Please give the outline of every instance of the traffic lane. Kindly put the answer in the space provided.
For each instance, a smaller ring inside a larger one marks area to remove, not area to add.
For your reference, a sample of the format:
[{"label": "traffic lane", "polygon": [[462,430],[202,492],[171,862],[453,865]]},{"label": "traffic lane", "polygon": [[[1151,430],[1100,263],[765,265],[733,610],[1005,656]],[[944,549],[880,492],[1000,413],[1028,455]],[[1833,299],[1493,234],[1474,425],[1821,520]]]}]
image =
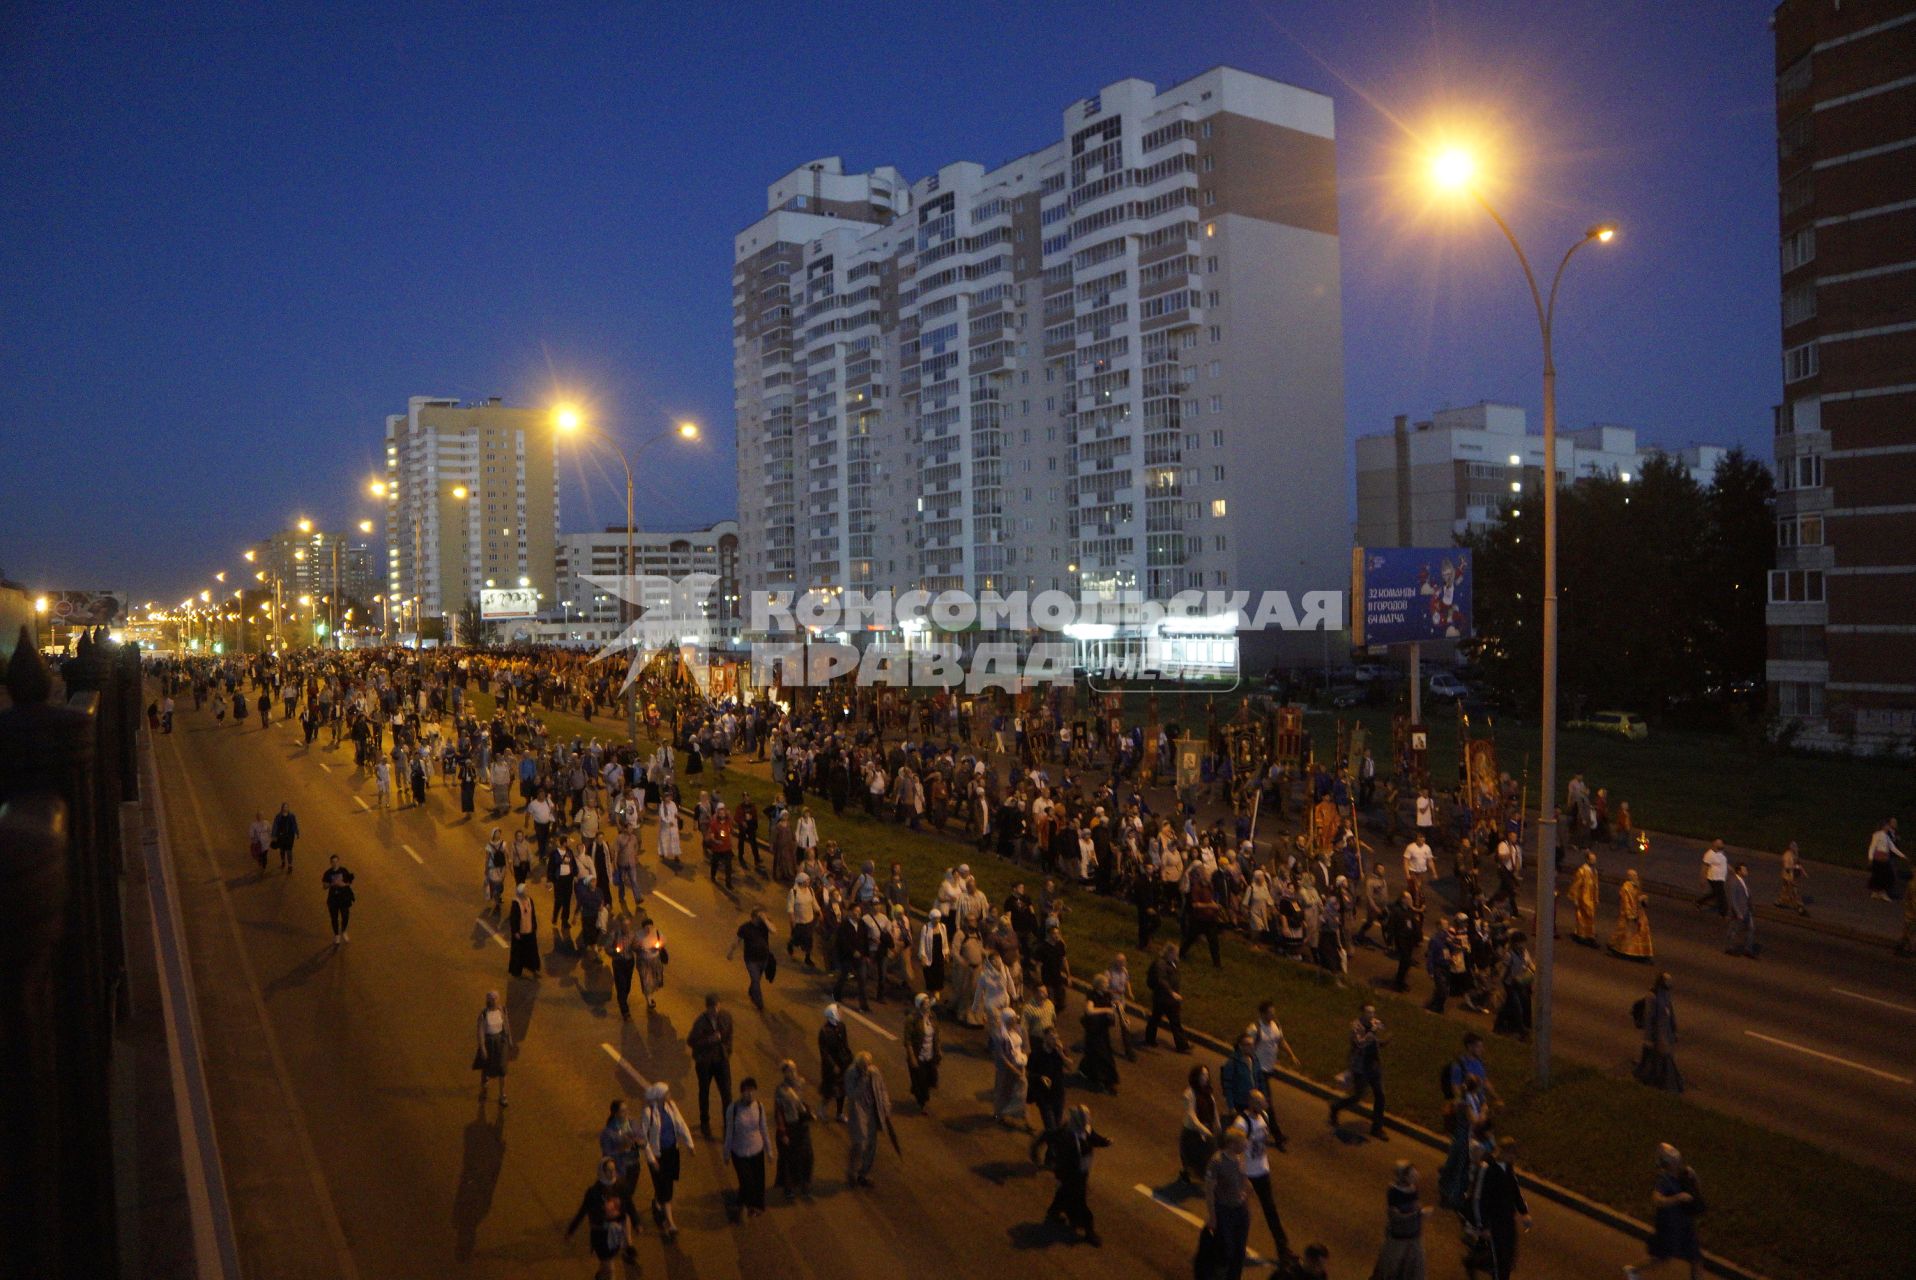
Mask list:
[{"label": "traffic lane", "polygon": [[[969,1151],[946,1140],[913,1152],[913,1178],[885,1196],[844,1195],[844,1208],[821,1216],[809,1229],[812,1238],[798,1240],[798,1248],[822,1260],[840,1259],[845,1251],[837,1244],[849,1230],[862,1247],[900,1216],[899,1195],[904,1193],[909,1202],[902,1207],[906,1222],[916,1213],[934,1214],[951,1228],[945,1233],[931,1232],[928,1249],[918,1246],[918,1260],[930,1266],[976,1246],[976,1223],[1014,1220],[1029,1206],[1023,1205],[1020,1184],[1031,1175],[1013,1179],[1004,1168],[1024,1169],[1022,1140],[1013,1140],[1015,1160],[1005,1165],[996,1133],[974,1140]],[[718,958],[718,947],[686,946],[682,943],[674,953],[674,968],[682,981],[689,972],[694,980],[670,985],[661,1000],[662,1018],[645,1020],[644,1027],[621,1027],[620,1056],[660,1075],[677,1075],[681,1094],[690,1102],[691,1074],[682,1041],[682,1031],[698,1006],[702,986],[722,986],[727,971],[737,972]],[[637,1082],[622,1070],[616,1083],[609,1073],[616,1070],[607,1054],[601,1063],[590,1038],[600,1032],[595,1026],[583,1042],[566,1044],[561,1053],[545,1055],[557,1063],[535,1058],[544,1068],[561,1063],[575,1067],[571,1079],[549,1084],[538,1069],[528,1069],[528,1053],[523,1053],[512,1071],[516,1098],[525,1099],[529,1087],[536,1102],[548,1094],[562,1098],[592,1098],[583,1108],[595,1116],[601,1114],[603,1090],[615,1086],[635,1091]],[[379,848],[368,842],[363,830],[356,831],[350,817],[342,828],[336,816],[341,811],[316,794],[305,803],[306,811],[316,816],[311,822],[301,818],[315,844],[356,846],[349,859],[368,869],[379,866],[381,875],[364,877],[368,907],[382,902],[387,910],[401,899],[420,896],[406,886],[405,869],[388,850],[382,864]],[[738,1233],[723,1229],[723,1214],[716,1197],[698,1195],[700,1178],[695,1160],[680,1221],[687,1231],[680,1245],[694,1247],[702,1262],[716,1262],[735,1272],[742,1269],[738,1258],[727,1258],[728,1245]],[[790,1053],[807,1059],[818,1009],[807,1007],[812,1025],[777,1016],[754,1034],[749,1011],[740,1018],[743,1054],[756,1055],[767,1068],[772,1057]],[[559,1037],[555,1031],[571,1003],[572,993],[565,990],[575,977],[565,970],[579,967],[562,960],[537,995],[507,1001],[539,1007],[539,1019],[527,1031],[526,1044],[557,1045]],[[461,1186],[484,1186],[499,1175],[484,1173],[501,1162],[484,1154],[503,1146],[503,1129],[494,1137],[482,1119],[468,1118],[463,1130],[467,1164],[480,1163],[480,1176],[462,1168]],[[507,1230],[504,1247],[489,1253],[482,1247],[471,1255],[476,1261],[503,1260],[520,1269],[536,1261],[549,1248],[542,1224],[534,1222],[529,1229]],[[954,1196],[951,1190],[978,1183],[959,1162],[966,1156],[985,1158],[1001,1177],[1002,1187],[988,1181],[982,1185],[999,1190],[991,1203],[977,1202],[974,1197]],[[434,1257],[430,1230],[415,1225],[410,1237],[425,1247],[388,1255],[374,1253],[368,1267],[409,1266]],[[577,1147],[556,1153],[556,1160],[580,1168],[579,1187],[589,1177],[596,1121],[574,1135]],[[394,1235],[392,1226],[359,1209],[353,1211],[356,1237],[374,1237],[381,1241]],[[373,927],[362,910],[358,930],[348,949],[369,938],[375,945],[358,952],[364,957],[381,946],[385,926]],[[429,829],[429,812],[413,811],[400,826],[409,825],[424,849]],[[989,1068],[980,1062],[973,1079],[963,1079],[968,1073],[959,1069],[960,1084],[981,1093],[988,1087]],[[430,990],[413,995],[394,982],[385,991],[410,1006],[435,998]],[[837,1152],[832,1151],[833,1139],[821,1135],[821,1166],[828,1170],[842,1159],[842,1138]],[[909,1240],[894,1240],[882,1251],[892,1261],[914,1254]],[[714,1184],[725,1180],[710,1149],[699,1153]],[[497,1207],[498,1195],[467,1192],[462,1201]],[[1066,1274],[1087,1274],[1102,1269],[1086,1258],[1067,1267]],[[511,1113],[515,1131],[528,1119],[531,1109],[517,1103]],[[1137,1251],[1163,1245],[1158,1236],[1148,1235],[1131,1243]],[[1178,1264],[1175,1249],[1151,1265],[1152,1272]],[[470,1038],[469,1023],[460,1017],[457,1032],[461,1046]],[[948,1170],[935,1167],[950,1147],[954,1162]],[[425,1128],[402,1117],[397,1126],[416,1131]],[[346,1057],[351,1046],[334,1044],[331,1051]],[[430,1183],[430,1175],[408,1171],[406,1176]],[[1017,1258],[1007,1243],[1004,1261],[1015,1265]],[[549,996],[554,984],[561,988],[556,1007]],[[412,921],[397,924],[398,931],[413,933]],[[1041,1238],[1017,1237],[1025,1245],[1044,1243]],[[373,895],[374,879],[384,882],[384,893]],[[449,1088],[454,1097],[466,1096],[457,1082]],[[298,787],[297,780],[278,783],[278,790]],[[382,1047],[390,1053],[389,1037],[381,1035]],[[514,1010],[514,1023],[520,1023],[522,1010]],[[917,1176],[929,1164],[931,1177]],[[593,981],[588,979],[576,988],[581,992]],[[1031,1229],[1040,1237],[1046,1234],[1034,1224]],[[1126,1233],[1122,1229],[1114,1235],[1114,1243]],[[820,1270],[836,1270],[835,1261]],[[1042,1207],[1029,1208],[1034,1218]],[[921,1183],[933,1189],[926,1196]],[[367,1156],[356,1161],[364,1168]],[[529,1116],[539,1126],[540,1116]],[[924,1235],[924,1225],[913,1230]],[[424,970],[423,959],[414,969]],[[527,1075],[537,1078],[528,1086]],[[834,1223],[835,1216],[849,1219]],[[796,1220],[804,1228],[807,1219]]]},{"label": "traffic lane", "polygon": [[[1566,933],[1558,939],[1552,1051],[1620,1075],[1633,1068],[1641,1039],[1628,1014],[1660,968],[1673,973],[1680,1033],[1678,1060],[1699,1102],[1899,1173],[1916,1172],[1916,1128],[1906,1107],[1909,1086],[1861,1067],[1901,1077],[1906,1032],[1916,1018],[1883,1009],[1879,1018],[1857,1019],[1850,1009],[1873,1006],[1832,993],[1833,985],[1865,995],[1893,989],[1896,959],[1875,948],[1796,930],[1758,927],[1765,951],[1759,961],[1725,954],[1722,919],[1687,906],[1653,915],[1658,955],[1655,965],[1639,965],[1572,942]],[[1377,982],[1394,974],[1395,964],[1377,950],[1359,947],[1353,951],[1352,972],[1363,981]],[[1490,1019],[1453,1003],[1445,1016],[1487,1032]],[[1429,993],[1420,958],[1412,993]],[[1912,1141],[1883,1143],[1884,1126]],[[1600,915],[1600,937],[1607,937],[1610,920]]]},{"label": "traffic lane", "polygon": [[[927,1211],[961,1228],[937,1254],[976,1248],[976,1222],[1007,1222],[1006,1239],[1018,1252],[1007,1260],[1014,1264],[1055,1235],[1038,1221],[1051,1187],[1027,1169],[1022,1136],[1000,1134],[988,1116],[989,1067],[975,1033],[954,1031],[942,1099],[966,1098],[966,1110],[943,1119],[946,1131],[937,1142],[912,1144],[912,1183],[928,1182],[937,1189]],[[1192,1059],[1163,1053],[1146,1055],[1120,1100],[1095,1099],[1101,1127],[1118,1137],[1118,1146],[1102,1155],[1097,1177],[1102,1230],[1114,1246],[1125,1245],[1127,1257],[1154,1258],[1154,1273],[1187,1265],[1196,1230],[1134,1189],[1165,1186],[1174,1168],[1183,1074]],[[1343,1258],[1367,1256],[1376,1246],[1376,1202],[1399,1148],[1364,1142],[1366,1168],[1322,1125],[1322,1105],[1302,1094],[1278,1099],[1280,1114],[1305,1146],[1315,1116],[1325,1152],[1341,1161],[1342,1178],[1328,1178],[1329,1168],[1309,1170],[1310,1203],[1284,1209],[1295,1238],[1323,1238]],[[703,934],[705,945],[675,949],[673,967],[686,976],[681,960],[694,957],[692,989],[668,988],[668,1003],[684,994],[686,1022],[697,1007],[700,984],[736,991],[743,981],[741,965],[717,958],[754,890],[777,897],[772,886],[741,880],[739,902],[698,875],[676,876],[672,895],[698,913],[698,924],[681,919],[678,929]],[[770,989],[774,1016],[758,1028],[750,1008],[737,1009],[744,1054],[756,1055],[764,1077],[778,1055],[815,1062],[812,1039],[826,994],[822,978],[803,984],[776,984]],[[1537,1244],[1545,1257],[1561,1252],[1567,1267],[1593,1260],[1612,1267],[1634,1254],[1634,1244],[1567,1213],[1549,1245]],[[688,1076],[676,1021],[669,1035],[633,1034],[633,1062],[668,1067],[676,1060]],[[976,1208],[952,1202],[951,1191],[979,1180],[1014,1191],[1010,1204],[995,1196]],[[896,1046],[853,1020],[854,1041],[871,1041],[898,1088],[903,1074]],[[1110,1269],[1113,1247],[1094,1265],[1101,1273]],[[788,1021],[777,1016],[786,1001],[797,1001]],[[832,1168],[821,1142],[821,1172]],[[946,1107],[939,1101],[931,1123],[938,1123]],[[1089,1254],[1090,1250],[1065,1250],[1066,1259]]]}]

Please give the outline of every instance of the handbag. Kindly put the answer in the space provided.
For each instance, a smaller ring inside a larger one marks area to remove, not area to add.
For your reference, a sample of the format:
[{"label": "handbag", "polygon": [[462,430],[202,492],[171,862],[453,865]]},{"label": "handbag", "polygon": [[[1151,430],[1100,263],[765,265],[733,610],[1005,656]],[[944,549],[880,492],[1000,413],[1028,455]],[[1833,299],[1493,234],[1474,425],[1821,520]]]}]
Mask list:
[{"label": "handbag", "polygon": [[763,969],[763,977],[767,982],[775,981],[777,969],[776,954],[768,954]]}]

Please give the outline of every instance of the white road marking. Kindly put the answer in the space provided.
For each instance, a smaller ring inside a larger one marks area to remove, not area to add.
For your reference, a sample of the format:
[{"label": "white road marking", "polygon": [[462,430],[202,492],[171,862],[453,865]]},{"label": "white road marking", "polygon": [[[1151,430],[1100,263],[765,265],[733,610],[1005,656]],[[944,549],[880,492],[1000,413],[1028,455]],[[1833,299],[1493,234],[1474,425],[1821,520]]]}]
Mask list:
[{"label": "white road marking", "polygon": [[1830,991],[1836,994],[1903,1012],[1916,1014],[1916,1006],[1902,1004],[1866,995],[1838,987],[1831,987]]},{"label": "white road marking", "polygon": [[670,897],[663,893],[655,890],[651,896],[655,897],[677,910],[689,918],[696,918],[695,913]]},{"label": "white road marking", "polygon": [[497,944],[506,949],[510,949],[510,942],[481,916],[475,920],[491,937]]},{"label": "white road marking", "polygon": [[417,864],[424,865],[424,859],[408,844],[402,843],[401,847]]},{"label": "white road marking", "polygon": [[1898,1075],[1804,1046],[1749,1030],[1743,1033],[1749,1037],[1826,1061],[1853,1068],[1892,1082],[1908,1085],[1916,1083],[1916,1079]]},{"label": "white road marking", "polygon": [[331,766],[322,761],[317,763],[319,768],[326,772],[331,773]]},{"label": "white road marking", "polygon": [[871,1030],[891,1041],[896,1042],[898,1037],[875,1022],[864,1014],[858,1011],[845,1006],[841,1006],[841,1012],[855,1019]]},{"label": "white road marking", "polygon": [[650,1083],[611,1043],[602,1043],[601,1048],[614,1060],[617,1065],[631,1076],[642,1089],[649,1088]]},{"label": "white road marking", "polygon": [[[1152,1203],[1201,1230],[1205,1225],[1204,1220],[1162,1197],[1146,1184],[1136,1184],[1133,1189]],[[1247,1250],[1245,1257],[1247,1265],[1254,1266],[1269,1265],[1268,1261],[1255,1253]]]},{"label": "white road marking", "polygon": [[355,795],[351,798],[359,806],[361,810],[370,812],[371,807],[365,802],[363,798]]}]

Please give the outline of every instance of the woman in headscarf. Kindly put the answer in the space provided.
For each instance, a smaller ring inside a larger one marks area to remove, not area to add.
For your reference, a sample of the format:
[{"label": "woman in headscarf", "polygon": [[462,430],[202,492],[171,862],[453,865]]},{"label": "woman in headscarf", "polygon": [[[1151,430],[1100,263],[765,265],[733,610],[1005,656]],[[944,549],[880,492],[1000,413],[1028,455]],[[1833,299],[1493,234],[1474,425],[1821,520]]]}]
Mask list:
[{"label": "woman in headscarf", "polygon": [[1005,1009],[994,1013],[990,1046],[994,1067],[993,1107],[995,1116],[1001,1124],[1028,1130],[1026,1068],[1029,1057],[1025,1033],[1015,1010]]},{"label": "woman in headscarf", "polygon": [[687,1125],[665,1082],[657,1082],[647,1087],[638,1133],[652,1177],[653,1190],[652,1215],[668,1243],[675,1240],[678,1230],[673,1214],[672,1204],[675,1185],[681,1171],[681,1153],[693,1151],[694,1144]]},{"label": "woman in headscarf", "polygon": [[1084,1028],[1084,1046],[1080,1064],[1080,1074],[1090,1088],[1103,1088],[1115,1096],[1119,1081],[1114,1048],[1114,1038],[1121,1016],[1111,992],[1108,974],[1100,973],[1094,977],[1081,1021]]},{"label": "woman in headscarf", "polygon": [[479,1099],[483,1103],[487,1095],[488,1081],[495,1079],[499,1081],[499,1106],[507,1106],[506,1083],[508,1054],[514,1043],[509,1023],[502,1008],[496,990],[486,994],[485,1006],[477,1020],[477,1047],[472,1066],[480,1075]]},{"label": "woman in headscarf", "polygon": [[809,1195],[813,1178],[814,1156],[810,1127],[815,1114],[803,1098],[803,1084],[795,1061],[788,1059],[781,1064],[781,1082],[775,1093],[773,1109],[777,1152],[776,1184],[789,1200],[796,1195]]},{"label": "woman in headscarf", "polygon": [[844,1072],[853,1060],[847,1029],[844,1027],[838,1006],[834,1002],[824,1010],[824,1022],[817,1036],[820,1058],[821,1076],[819,1085],[821,1104],[828,1101],[836,1102],[836,1115],[841,1119],[845,1116],[846,1096],[843,1080]]},{"label": "woman in headscarf", "polygon": [[1670,975],[1662,971],[1655,979],[1649,992],[1639,1001],[1642,1044],[1635,1076],[1641,1082],[1651,1087],[1677,1093],[1683,1092],[1683,1080],[1673,1057],[1677,1030]]},{"label": "woman in headscarf", "polygon": [[979,1026],[984,1024],[972,1016],[973,1003],[985,957],[983,941],[975,929],[964,929],[959,934],[954,950],[956,981],[952,984],[949,1008],[955,1018],[966,1025]]},{"label": "woman in headscarf", "polygon": [[991,948],[984,956],[982,964],[978,972],[966,1021],[971,1025],[991,1027],[997,1023],[999,1012],[1010,1009],[1013,997],[1011,972],[1000,951]]},{"label": "woman in headscarf", "polygon": [[1419,1201],[1417,1169],[1408,1161],[1399,1161],[1387,1193],[1387,1215],[1385,1240],[1371,1274],[1371,1280],[1425,1280],[1426,1268],[1422,1238],[1424,1219],[1428,1211]]},{"label": "woman in headscarf", "polygon": [[1618,918],[1609,949],[1612,954],[1646,963],[1655,957],[1647,906],[1647,896],[1642,888],[1639,871],[1630,868],[1620,889]]},{"label": "woman in headscarf", "polygon": [[631,1207],[614,1159],[601,1159],[597,1181],[586,1190],[580,1207],[565,1232],[567,1240],[573,1236],[581,1222],[589,1220],[590,1246],[599,1263],[595,1275],[601,1280],[611,1280],[613,1259],[623,1255],[636,1266],[636,1252],[629,1242],[629,1235],[635,1224]]}]

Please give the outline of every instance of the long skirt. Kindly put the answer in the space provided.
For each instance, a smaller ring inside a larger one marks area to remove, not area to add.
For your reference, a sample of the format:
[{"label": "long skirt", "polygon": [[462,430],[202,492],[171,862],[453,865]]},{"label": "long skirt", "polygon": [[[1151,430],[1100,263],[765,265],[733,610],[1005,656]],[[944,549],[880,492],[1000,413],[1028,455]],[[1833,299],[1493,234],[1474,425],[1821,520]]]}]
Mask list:
[{"label": "long skirt", "polygon": [[993,1095],[994,1114],[1001,1119],[1025,1122],[1027,1103],[1026,1098],[1027,1084],[1023,1071],[1013,1069],[1001,1061],[995,1064]]},{"label": "long skirt", "polygon": [[800,1192],[808,1190],[813,1180],[814,1156],[809,1122],[803,1121],[789,1126],[778,1145],[778,1159],[776,1171],[776,1185],[782,1190],[789,1192]]},{"label": "long skirt", "polygon": [[1426,1267],[1422,1236],[1406,1238],[1386,1237],[1369,1280],[1426,1280]]},{"label": "long skirt", "polygon": [[535,934],[522,934],[512,940],[509,952],[509,973],[513,976],[519,976],[523,971],[538,974],[543,970]]},{"label": "long skirt", "polygon": [[507,1074],[507,1050],[506,1037],[503,1032],[497,1035],[485,1034],[483,1045],[474,1056],[473,1068],[481,1072],[483,1079],[503,1079]]},{"label": "long skirt", "polygon": [[1194,1179],[1201,1179],[1214,1147],[1212,1139],[1199,1131],[1188,1126],[1180,1130],[1179,1149],[1182,1171]]},{"label": "long skirt", "polygon": [[1647,1043],[1642,1046],[1639,1062],[1634,1073],[1637,1080],[1647,1086],[1680,1094],[1684,1088],[1681,1075],[1673,1055]]}]

